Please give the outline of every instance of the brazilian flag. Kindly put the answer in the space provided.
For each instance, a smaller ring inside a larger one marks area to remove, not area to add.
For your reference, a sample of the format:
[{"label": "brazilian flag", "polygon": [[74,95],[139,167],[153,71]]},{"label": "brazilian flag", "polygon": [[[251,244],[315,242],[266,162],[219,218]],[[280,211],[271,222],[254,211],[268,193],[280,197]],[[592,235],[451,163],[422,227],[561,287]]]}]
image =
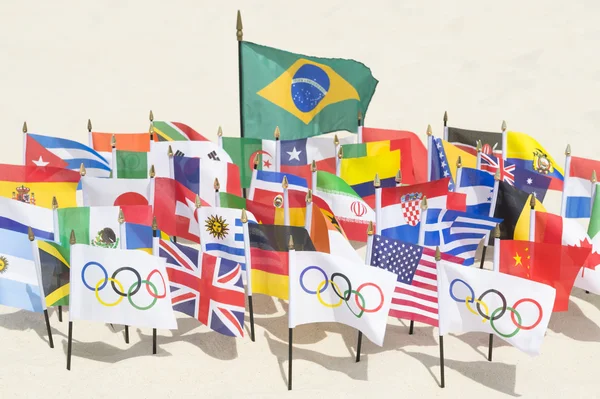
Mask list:
[{"label": "brazilian flag", "polygon": [[70,246],[63,246],[58,243],[38,240],[37,242],[39,253],[42,278],[42,283],[46,297],[46,304],[48,307],[53,306],[65,306],[69,304],[70,260]]},{"label": "brazilian flag", "polygon": [[373,76],[370,69],[363,64],[354,60],[312,57],[293,53],[248,42],[241,42],[240,62],[242,73],[242,115],[244,136],[249,138],[272,139],[276,127],[280,128],[281,140],[299,139],[334,131],[344,130],[357,133],[359,110],[364,118],[378,82]]}]

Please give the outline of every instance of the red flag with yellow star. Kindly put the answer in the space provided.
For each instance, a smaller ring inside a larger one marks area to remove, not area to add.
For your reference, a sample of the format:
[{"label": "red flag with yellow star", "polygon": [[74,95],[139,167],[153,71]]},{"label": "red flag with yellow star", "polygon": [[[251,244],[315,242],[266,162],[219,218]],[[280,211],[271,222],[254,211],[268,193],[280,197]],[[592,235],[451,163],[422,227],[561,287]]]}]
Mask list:
[{"label": "red flag with yellow star", "polygon": [[500,272],[542,283],[552,286],[556,289],[556,297],[553,312],[568,311],[569,297],[577,274],[582,265],[590,254],[592,248],[585,248],[544,243],[537,243],[526,241],[500,240],[500,260],[499,268]]}]

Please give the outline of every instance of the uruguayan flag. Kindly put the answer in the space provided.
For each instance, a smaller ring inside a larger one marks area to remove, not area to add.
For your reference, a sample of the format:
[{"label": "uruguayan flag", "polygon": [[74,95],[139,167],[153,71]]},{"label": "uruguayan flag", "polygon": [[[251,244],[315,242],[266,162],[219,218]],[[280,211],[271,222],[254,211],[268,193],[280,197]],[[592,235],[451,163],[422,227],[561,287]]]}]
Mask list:
[{"label": "uruguayan flag", "polygon": [[308,191],[308,184],[306,179],[297,176],[289,173],[255,170],[253,174],[250,186],[249,199],[254,199],[254,190],[258,188],[264,190],[274,192],[283,192],[282,183],[284,176],[287,177],[288,183],[288,189],[306,192]]},{"label": "uruguayan flag", "polygon": [[478,215],[489,216],[490,209],[494,194],[494,176],[485,171],[469,168],[460,168],[457,173],[458,175],[456,192],[466,194],[466,211]]},{"label": "uruguayan flag", "polygon": [[67,163],[66,169],[75,170],[79,171],[82,163],[86,169],[86,175],[98,177],[109,177],[111,169],[109,162],[106,159],[93,149],[83,144],[72,140],[61,138],[28,133],[28,137],[33,139],[41,146],[54,155],[58,157]]},{"label": "uruguayan flag", "polygon": [[502,219],[493,218],[466,212],[441,209],[429,209],[427,212],[427,223],[425,227],[425,232],[424,245],[431,247],[439,246],[442,252],[465,259],[464,266],[471,266],[474,262],[474,256],[480,242]]}]

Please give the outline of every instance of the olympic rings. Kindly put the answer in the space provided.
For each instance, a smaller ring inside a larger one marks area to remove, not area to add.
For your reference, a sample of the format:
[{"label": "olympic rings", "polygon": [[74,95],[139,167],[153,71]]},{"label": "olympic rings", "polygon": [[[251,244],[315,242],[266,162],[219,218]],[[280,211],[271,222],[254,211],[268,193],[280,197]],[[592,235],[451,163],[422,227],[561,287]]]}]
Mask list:
[{"label": "olympic rings", "polygon": [[[456,278],[450,283],[449,292],[451,298],[458,303],[464,303],[468,311],[483,318],[482,322],[489,320],[491,328],[500,336],[506,338],[514,337],[520,330],[531,330],[538,326],[543,317],[543,310],[539,302],[531,298],[523,298],[515,302],[513,306],[508,306],[506,298],[503,293],[495,289],[489,289],[485,291],[477,298],[475,298],[474,290],[468,283],[461,279]],[[529,302],[536,306],[538,311],[538,316],[535,322],[528,326],[522,325],[522,317],[516,309],[518,305]],[[517,329],[509,333],[504,333],[499,331],[496,325],[497,321],[504,316],[508,310],[511,315],[510,319]],[[484,297],[489,294],[496,294],[503,304],[490,313],[487,303],[483,301]],[[458,282],[462,283],[469,291],[471,295],[467,295],[464,300],[459,298],[454,294],[454,287]],[[474,301],[476,304],[476,311],[471,305]]]},{"label": "olympic rings", "polygon": [[[98,302],[104,306],[110,307],[118,305],[126,296],[131,305],[138,310],[147,310],[153,307],[159,299],[165,298],[167,293],[167,288],[165,279],[161,272],[157,269],[153,269],[144,280],[135,268],[127,266],[116,269],[110,278],[106,268],[99,263],[91,261],[85,264],[81,272],[81,279],[85,287],[94,292]],[[146,286],[146,290],[153,299],[149,305],[145,306],[138,306],[131,298],[139,292],[144,283]],[[86,281],[86,270],[93,265],[99,268],[104,275],[93,287]],[[121,271],[128,271],[134,274],[136,281],[135,280],[126,292],[122,283],[116,277]],[[114,292],[118,295],[118,299],[111,303],[106,302],[101,299],[99,292],[107,286],[109,281]],[[157,287],[150,281],[155,274],[158,274],[163,284],[163,294],[159,295]]]},{"label": "olympic rings", "polygon": [[[382,289],[374,283],[370,282],[364,283],[355,290],[352,289],[352,285],[350,279],[342,273],[337,272],[332,274],[330,278],[327,277],[327,273],[321,268],[317,266],[308,266],[300,273],[299,280],[300,286],[304,292],[317,296],[317,300],[324,306],[328,308],[338,308],[344,301],[350,311],[355,317],[360,318],[366,313],[374,313],[378,311],[383,307],[385,300]],[[380,300],[379,304],[369,310],[366,306],[366,299],[360,291],[369,286],[373,287],[379,292]],[[306,271],[315,270],[322,274],[323,278],[314,291],[307,288],[304,282]],[[323,298],[322,294],[327,290],[330,285],[333,292],[340,300],[332,303],[327,303]],[[355,296],[355,302],[359,311],[355,312],[348,303],[353,293]],[[335,282],[336,278],[344,280],[347,286],[343,291],[339,285]]]}]

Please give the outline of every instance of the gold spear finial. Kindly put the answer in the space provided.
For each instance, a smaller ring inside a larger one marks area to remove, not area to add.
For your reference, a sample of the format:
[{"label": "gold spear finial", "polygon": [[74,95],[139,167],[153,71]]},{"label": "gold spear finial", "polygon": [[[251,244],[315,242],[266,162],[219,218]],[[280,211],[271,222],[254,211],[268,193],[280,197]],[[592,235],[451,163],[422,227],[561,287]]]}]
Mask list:
[{"label": "gold spear finial", "polygon": [[307,204],[312,202],[312,189],[308,189],[305,199],[305,200]]},{"label": "gold spear finial", "polygon": [[246,223],[248,222],[248,218],[247,213],[245,209],[242,209],[242,213],[241,218],[242,223]]},{"label": "gold spear finial", "polygon": [[571,148],[570,144],[567,144],[566,151],[565,149],[565,154],[566,156],[570,156],[571,154]]},{"label": "gold spear finial", "polygon": [[80,171],[79,169],[80,175],[80,176],[84,176],[86,175],[86,171],[85,167],[83,163],[81,163],[80,166]]},{"label": "gold spear finial", "polygon": [[154,115],[152,110],[150,110],[149,114],[149,118],[150,122],[153,122],[154,120]]},{"label": "gold spear finial", "polygon": [[288,245],[288,249],[290,250],[294,250],[294,241],[292,235],[290,234]]},{"label": "gold spear finial", "polygon": [[338,137],[336,133],[334,136],[334,145],[336,146],[340,144],[339,138]]},{"label": "gold spear finial", "polygon": [[23,124],[22,129],[23,133],[27,133],[28,131],[26,120]]},{"label": "gold spear finial", "polygon": [[92,132],[92,124],[90,119],[88,119],[87,126],[88,132]]},{"label": "gold spear finial", "polygon": [[432,134],[432,130],[431,125],[428,125],[427,130],[426,132],[427,136],[432,136],[433,132]]},{"label": "gold spear finial", "polygon": [[215,191],[219,191],[220,189],[220,184],[218,178],[215,178],[213,188],[214,186]]},{"label": "gold spear finial", "polygon": [[311,172],[315,172],[317,171],[316,162],[314,159],[311,163]]},{"label": "gold spear finial", "polygon": [[157,227],[157,221],[156,216],[153,216],[152,227],[152,228],[155,232],[158,228]]},{"label": "gold spear finial", "polygon": [[427,210],[428,208],[427,197],[425,196],[423,196],[420,206],[422,210]]},{"label": "gold spear finial", "polygon": [[531,209],[535,209],[536,203],[536,197],[533,193],[530,198],[530,207]]},{"label": "gold spear finial", "polygon": [[243,39],[243,27],[241,13],[239,9],[237,12],[236,32],[237,41],[242,41]]},{"label": "gold spear finial", "polygon": [[280,139],[280,130],[278,126],[276,126],[274,133],[274,137],[277,141],[278,140]]},{"label": "gold spear finial", "polygon": [[259,160],[258,156],[255,156],[254,159],[254,169],[257,169],[259,164]]},{"label": "gold spear finial", "polygon": [[592,172],[591,181],[592,183],[596,183],[597,181],[597,177],[596,172],[594,169]]},{"label": "gold spear finial", "polygon": [[223,131],[221,126],[219,126],[218,129],[217,135],[218,137],[222,137],[223,135]]},{"label": "gold spear finial", "polygon": [[358,120],[359,126],[362,120],[362,113],[360,109],[358,111]]},{"label": "gold spear finial", "polygon": [[498,170],[497,168],[494,176],[494,178],[496,181],[500,181],[501,180],[501,176],[499,168]]},{"label": "gold spear finial", "polygon": [[503,120],[501,127],[502,131],[502,132],[506,131],[507,127],[506,121]]},{"label": "gold spear finial", "polygon": [[448,115],[446,110],[444,113],[443,120],[443,122],[446,124],[448,121]]},{"label": "gold spear finial", "polygon": [[374,186],[375,188],[379,188],[381,187],[381,183],[378,173],[376,173],[374,181]]},{"label": "gold spear finial", "polygon": [[457,168],[462,168],[462,159],[460,155],[459,154],[457,161]]},{"label": "gold spear finial", "polygon": [[113,134],[111,138],[111,146],[114,150],[116,147],[116,136]]},{"label": "gold spear finial", "polygon": [[149,176],[150,178],[154,178],[155,176],[155,168],[153,164],[152,164],[149,170]]},{"label": "gold spear finial", "polygon": [[70,240],[69,241],[71,245],[76,244],[76,239],[75,235],[74,230],[71,230],[70,236]]},{"label": "gold spear finial", "polygon": [[29,225],[28,230],[28,237],[30,241],[34,241],[35,237],[32,229]]},{"label": "gold spear finial", "polygon": [[343,146],[340,146],[338,153],[338,158],[341,159],[343,158]]},{"label": "gold spear finial", "polygon": [[496,238],[500,238],[501,235],[500,224],[497,224],[494,229],[494,237]]},{"label": "gold spear finial", "polygon": [[436,246],[435,259],[436,261],[440,261],[441,259],[441,252],[439,246]]},{"label": "gold spear finial", "polygon": [[118,222],[119,224],[123,224],[125,221],[125,219],[124,214],[122,209],[120,207],[118,217]]},{"label": "gold spear finial", "polygon": [[369,221],[367,232],[368,237],[369,236],[372,236],[374,233],[374,229],[373,222],[371,221]]},{"label": "gold spear finial", "polygon": [[477,152],[480,153],[482,150],[482,144],[480,140],[477,140],[476,147]]},{"label": "gold spear finial", "polygon": [[402,182],[402,173],[400,169],[399,169],[396,175],[395,179],[395,183],[398,185],[400,185]]},{"label": "gold spear finial", "polygon": [[172,147],[170,144],[168,147],[168,155],[170,158],[174,156],[173,149],[172,151]]},{"label": "gold spear finial", "polygon": [[149,126],[149,131],[150,141],[154,141],[154,129],[153,122],[151,122]]},{"label": "gold spear finial", "polygon": [[52,201],[52,207],[53,211],[54,209],[58,209],[59,206],[57,200],[55,196],[53,196]]},{"label": "gold spear finial", "polygon": [[197,194],[196,193],[195,201],[195,205],[196,209],[201,208],[201,200],[199,195]]},{"label": "gold spear finial", "polygon": [[282,182],[282,187],[283,189],[287,189],[289,187],[288,180],[286,175],[284,175]]}]

